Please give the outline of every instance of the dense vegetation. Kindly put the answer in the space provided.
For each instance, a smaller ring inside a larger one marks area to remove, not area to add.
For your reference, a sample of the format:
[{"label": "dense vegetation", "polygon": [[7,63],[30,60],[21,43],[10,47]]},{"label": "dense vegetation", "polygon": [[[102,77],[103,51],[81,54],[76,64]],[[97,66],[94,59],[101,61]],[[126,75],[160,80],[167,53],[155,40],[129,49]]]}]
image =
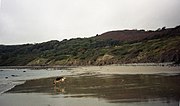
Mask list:
[{"label": "dense vegetation", "polygon": [[[171,62],[180,63],[180,47],[179,49],[180,41],[180,26],[176,26],[178,27],[166,29],[164,28],[155,31],[133,30],[119,31],[113,32],[109,32],[104,34],[89,38],[79,38],[67,40],[59,41],[55,40],[36,44],[12,45],[0,45],[0,66],[7,66],[12,65],[10,66],[25,65],[100,65],[113,64],[126,63],[149,62]],[[138,35],[139,32],[139,37]]]}]

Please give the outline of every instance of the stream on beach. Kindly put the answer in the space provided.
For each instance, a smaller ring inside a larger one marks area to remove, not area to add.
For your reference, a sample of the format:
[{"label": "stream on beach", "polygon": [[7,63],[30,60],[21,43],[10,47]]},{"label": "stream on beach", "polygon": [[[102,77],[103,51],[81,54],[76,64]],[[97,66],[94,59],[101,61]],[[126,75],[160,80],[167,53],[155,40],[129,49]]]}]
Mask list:
[{"label": "stream on beach", "polygon": [[[138,73],[130,74],[110,74],[91,72],[87,72],[77,73],[72,70],[30,70],[26,69],[16,70],[13,69],[9,70],[4,70],[0,72],[1,83],[0,84],[1,90],[5,89],[4,86],[9,84],[13,85],[2,92],[0,96],[0,105],[3,106],[11,106],[9,105],[18,106],[78,106],[131,106],[179,106],[180,100],[180,73],[172,74],[162,72],[157,74],[142,74]],[[53,85],[53,81],[58,75],[67,77],[64,83]],[[9,76],[8,79],[1,76]],[[12,75],[18,75],[16,76],[10,76]]]}]

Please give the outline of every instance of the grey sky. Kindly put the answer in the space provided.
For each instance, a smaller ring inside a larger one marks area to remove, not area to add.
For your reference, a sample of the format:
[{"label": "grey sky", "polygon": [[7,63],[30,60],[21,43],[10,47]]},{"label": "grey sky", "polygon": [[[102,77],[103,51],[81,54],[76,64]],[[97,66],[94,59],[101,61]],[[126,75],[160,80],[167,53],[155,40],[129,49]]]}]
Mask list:
[{"label": "grey sky", "polygon": [[100,34],[107,31],[121,29],[156,29],[163,26],[170,27],[174,27],[180,24],[180,0],[1,0],[0,15],[0,44],[12,44],[33,43],[46,41],[53,40],[59,40],[80,37],[84,37],[95,36],[96,34]]}]

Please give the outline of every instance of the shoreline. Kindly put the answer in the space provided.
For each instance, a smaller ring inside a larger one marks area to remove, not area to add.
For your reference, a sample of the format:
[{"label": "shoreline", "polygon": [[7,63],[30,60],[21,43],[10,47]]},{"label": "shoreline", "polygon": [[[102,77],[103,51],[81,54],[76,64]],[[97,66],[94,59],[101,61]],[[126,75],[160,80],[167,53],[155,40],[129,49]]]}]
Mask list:
[{"label": "shoreline", "polygon": [[49,69],[58,70],[67,69],[68,71],[68,69],[76,67],[77,66],[0,66],[0,69],[30,69],[34,70],[45,69]]},{"label": "shoreline", "polygon": [[73,68],[70,69],[73,71],[75,72],[73,73],[78,73],[80,74],[85,73],[104,74],[165,74],[169,75],[180,74],[180,67],[176,67],[162,66],[135,66],[131,65],[131,66],[113,65],[108,65],[110,66],[84,66]]},{"label": "shoreline", "polygon": [[81,67],[96,67],[100,66],[98,67],[114,66],[160,66],[164,67],[162,66],[175,67],[180,67],[180,64],[175,64],[172,62],[168,62],[164,63],[132,63],[122,64],[118,64],[102,65],[74,65],[70,66],[66,65],[60,66],[61,65],[50,66],[46,65],[48,66],[0,66],[0,69],[36,69],[34,70],[38,69],[36,70],[41,69],[51,69],[58,70],[67,69],[67,70],[69,69]]},{"label": "shoreline", "polygon": [[97,66],[5,66],[1,67],[0,65],[0,71],[12,69],[13,70],[20,70],[27,69],[31,71],[32,70],[45,70],[50,71],[57,70],[68,71],[72,73],[73,74],[82,74],[87,73],[104,74],[167,74],[171,75],[176,74],[180,74],[180,66],[172,66],[168,65],[171,63],[138,63],[139,64],[136,63],[132,64],[115,64],[111,65]]},{"label": "shoreline", "polygon": [[[4,104],[5,106],[8,105],[20,106],[21,105],[25,106],[32,105],[44,106],[45,105],[54,106],[58,106],[63,103],[63,104],[67,104],[71,106],[76,105],[80,106],[85,104],[88,106],[96,105],[101,106],[109,106],[128,105],[132,105],[132,101],[134,103],[133,106],[145,106],[146,103],[148,105],[161,106],[177,105],[179,102],[179,90],[178,79],[180,78],[179,74],[178,76],[144,75],[98,75],[96,76],[92,75],[88,76],[84,75],[78,75],[76,76],[67,76],[67,80],[60,86],[53,86],[52,83],[54,77],[41,79],[31,80],[26,81],[26,83],[17,86],[4,94],[0,95],[0,103]],[[28,100],[29,102],[25,102]]]},{"label": "shoreline", "polygon": [[[29,73],[35,72],[29,80],[25,77],[21,78],[26,78],[24,83],[19,84],[21,85],[16,85],[6,91],[0,95],[0,104],[5,106],[9,105],[20,106],[20,105],[27,106],[32,105],[45,106],[58,106],[61,104],[73,106],[74,104],[80,106],[84,106],[85,103],[88,106],[96,105],[101,106],[107,106],[128,105],[132,105],[132,100],[135,105],[133,106],[145,106],[145,104],[150,105],[158,106],[166,104],[175,105],[180,102],[175,99],[179,97],[179,85],[178,85],[180,77],[180,67],[158,66],[138,66],[130,65],[132,66],[109,65],[104,66],[86,66],[72,67],[64,70],[36,70],[19,69],[21,70],[13,69],[1,71],[5,73],[9,71],[16,73],[19,71],[19,75],[24,73],[25,75]],[[60,86],[53,86],[53,80],[58,76],[64,76],[67,78],[64,83]],[[46,74],[48,77],[44,77],[44,72],[50,72]],[[53,72],[57,72],[51,76],[50,76]],[[38,74],[38,78],[33,76]],[[12,78],[18,78],[17,76]],[[169,99],[163,99],[167,97]],[[22,71],[26,70],[26,72]]]},{"label": "shoreline", "polygon": [[[20,69],[16,69],[18,68],[16,67],[6,67],[6,69],[1,69],[2,73],[8,73],[10,74],[6,75],[8,79],[7,79],[3,76],[1,76],[1,81],[2,85],[3,83],[7,82],[7,86],[9,82],[6,81],[11,81],[10,86],[11,84],[11,89],[12,87],[13,89],[12,84],[16,86],[18,84],[13,84],[13,81],[23,80],[24,81],[35,79],[47,78],[61,76],[68,76],[66,77],[73,75],[80,76],[103,75],[156,75],[169,76],[180,75],[180,67],[159,66],[150,65],[146,66],[145,66],[141,64],[139,65],[134,65],[134,64],[132,65],[115,65],[97,66],[89,66],[63,67],[65,69],[63,69],[60,67],[54,67],[52,68],[48,66],[40,70],[40,67],[36,68],[28,67],[31,69],[27,69],[24,67],[18,67]],[[41,73],[42,75],[42,71],[44,73],[49,73],[49,74],[37,77],[36,75]],[[11,75],[16,75],[16,77],[15,77]],[[48,69],[49,67],[50,69],[50,70]],[[60,70],[57,69],[60,68]],[[30,75],[32,76],[27,76]],[[5,91],[7,90],[2,90]],[[5,82],[3,82],[4,80]],[[56,69],[53,69],[54,68]]]}]

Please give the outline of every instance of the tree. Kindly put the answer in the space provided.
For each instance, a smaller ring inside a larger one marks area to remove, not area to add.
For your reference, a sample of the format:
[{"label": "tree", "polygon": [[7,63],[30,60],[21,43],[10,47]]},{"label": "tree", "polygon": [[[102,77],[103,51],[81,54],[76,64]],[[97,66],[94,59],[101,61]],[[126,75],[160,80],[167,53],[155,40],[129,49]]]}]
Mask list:
[{"label": "tree", "polygon": [[161,30],[165,30],[166,29],[165,25],[164,28],[163,26]]}]

